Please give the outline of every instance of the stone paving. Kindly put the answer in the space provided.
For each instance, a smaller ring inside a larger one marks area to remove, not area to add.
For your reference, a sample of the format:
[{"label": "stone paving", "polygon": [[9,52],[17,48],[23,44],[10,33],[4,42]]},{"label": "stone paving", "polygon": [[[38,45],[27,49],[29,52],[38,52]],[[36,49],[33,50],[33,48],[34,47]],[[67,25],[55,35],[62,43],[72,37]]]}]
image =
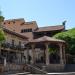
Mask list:
[{"label": "stone paving", "polygon": [[75,72],[63,72],[61,73],[46,73],[49,75],[75,75]]},{"label": "stone paving", "polygon": [[16,71],[12,72],[14,73],[10,72],[0,73],[0,75],[75,75],[75,72],[70,72],[58,73],[54,73],[42,74],[29,74],[29,72],[19,72],[19,73]]},{"label": "stone paving", "polygon": [[8,72],[0,73],[0,75],[28,75],[26,74],[30,72],[18,71],[10,71]]}]

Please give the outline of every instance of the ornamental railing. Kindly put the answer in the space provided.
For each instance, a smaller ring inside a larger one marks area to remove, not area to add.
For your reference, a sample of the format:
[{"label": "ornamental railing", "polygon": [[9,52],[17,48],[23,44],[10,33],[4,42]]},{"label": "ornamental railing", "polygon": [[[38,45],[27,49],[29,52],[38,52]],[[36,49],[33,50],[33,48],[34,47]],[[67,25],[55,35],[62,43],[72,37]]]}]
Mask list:
[{"label": "ornamental railing", "polygon": [[25,47],[24,46],[11,44],[7,42],[4,43],[3,44],[2,42],[1,47],[5,49],[6,48],[12,49],[15,50],[23,50],[21,51],[25,50]]}]

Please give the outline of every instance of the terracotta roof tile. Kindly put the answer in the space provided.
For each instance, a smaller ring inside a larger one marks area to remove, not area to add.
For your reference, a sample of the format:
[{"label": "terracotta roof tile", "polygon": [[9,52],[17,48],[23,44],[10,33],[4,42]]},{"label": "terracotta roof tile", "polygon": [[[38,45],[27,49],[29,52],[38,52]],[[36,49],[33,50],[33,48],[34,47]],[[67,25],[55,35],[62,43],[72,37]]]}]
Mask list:
[{"label": "terracotta roof tile", "polygon": [[15,35],[19,37],[24,39],[28,39],[29,38],[20,34],[9,30],[10,29],[3,28],[4,31],[13,35]]},{"label": "terracotta roof tile", "polygon": [[33,39],[29,40],[29,43],[33,43],[44,42],[60,42],[65,43],[65,41],[54,38],[46,36],[41,37],[36,39]]},{"label": "terracotta roof tile", "polygon": [[49,31],[62,30],[64,30],[64,25],[59,25],[57,26],[51,26],[45,27],[41,27],[34,31],[34,32],[38,32]]}]

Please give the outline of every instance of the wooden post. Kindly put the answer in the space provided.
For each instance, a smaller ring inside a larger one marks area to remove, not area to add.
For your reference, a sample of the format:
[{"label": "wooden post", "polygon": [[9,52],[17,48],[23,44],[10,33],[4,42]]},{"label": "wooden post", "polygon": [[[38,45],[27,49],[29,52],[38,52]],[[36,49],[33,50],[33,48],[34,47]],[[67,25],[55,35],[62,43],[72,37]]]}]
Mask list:
[{"label": "wooden post", "polygon": [[64,60],[64,64],[66,64],[66,60],[65,53],[65,46],[63,44],[63,52]]},{"label": "wooden post", "polygon": [[46,55],[46,65],[49,65],[49,54],[48,47],[48,43],[45,43],[46,49],[45,51]]},{"label": "wooden post", "polygon": [[21,63],[23,63],[23,58],[24,54],[22,52],[21,54]]},{"label": "wooden post", "polygon": [[29,54],[29,50],[27,46],[26,57],[26,62],[29,63],[28,59],[30,58],[28,58]]},{"label": "wooden post", "polygon": [[6,58],[4,58],[4,67],[6,67],[7,61],[6,63]]},{"label": "wooden post", "polygon": [[34,50],[35,45],[34,44],[30,45],[32,46],[32,64],[34,64],[36,60],[35,49]]},{"label": "wooden post", "polygon": [[64,64],[63,59],[63,54],[62,56],[63,52],[62,54],[63,47],[62,43],[59,44],[60,54],[60,64]]}]

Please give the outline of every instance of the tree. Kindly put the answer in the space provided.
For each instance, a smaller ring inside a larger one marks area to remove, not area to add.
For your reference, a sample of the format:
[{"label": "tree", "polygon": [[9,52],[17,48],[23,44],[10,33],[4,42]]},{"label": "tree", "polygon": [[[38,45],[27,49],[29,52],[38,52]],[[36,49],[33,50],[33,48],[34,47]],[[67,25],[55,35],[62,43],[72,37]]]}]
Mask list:
[{"label": "tree", "polygon": [[70,29],[67,31],[59,33],[53,36],[54,37],[58,39],[60,39],[66,41],[67,45],[66,52],[67,53],[74,55],[75,55],[75,49],[74,51],[75,47],[75,28],[71,28],[73,29]]},{"label": "tree", "polygon": [[4,32],[3,31],[1,27],[0,29],[0,41],[1,43],[4,39],[5,40]]},{"label": "tree", "polygon": [[1,43],[1,42],[5,40],[5,36],[2,28],[2,23],[4,20],[4,18],[1,14],[1,10],[0,12],[0,45]]},{"label": "tree", "polygon": [[2,22],[4,21],[4,17],[2,15],[0,10],[0,29],[2,25]]}]

